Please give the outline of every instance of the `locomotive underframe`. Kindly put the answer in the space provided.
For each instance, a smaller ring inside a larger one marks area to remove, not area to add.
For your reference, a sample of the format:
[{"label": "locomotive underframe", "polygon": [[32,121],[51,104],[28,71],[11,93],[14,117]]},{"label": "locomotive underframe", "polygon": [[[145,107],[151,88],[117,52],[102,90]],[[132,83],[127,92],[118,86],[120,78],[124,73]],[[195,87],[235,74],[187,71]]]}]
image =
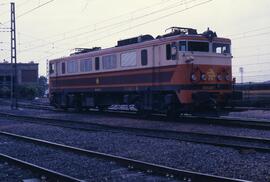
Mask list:
[{"label": "locomotive underframe", "polygon": [[132,91],[110,92],[55,92],[51,94],[51,104],[59,108],[74,108],[81,109],[90,108],[94,108],[99,107],[97,108],[103,109],[108,107],[112,105],[119,105],[123,104],[128,105],[135,105],[138,111],[142,111],[140,110],[155,112],[165,112],[172,108],[179,108],[180,104],[177,98],[177,95],[175,91],[164,91],[148,90],[143,91]]},{"label": "locomotive underframe", "polygon": [[173,115],[177,113],[190,112],[197,110],[214,109],[218,107],[224,107],[232,97],[230,90],[225,91],[214,90],[210,92],[201,90],[196,91],[192,90],[184,90],[191,95],[193,102],[188,104],[184,103],[180,103],[178,96],[183,90],[157,90],[145,89],[147,90],[135,91],[100,91],[96,92],[92,91],[69,91],[58,91],[51,93],[51,104],[56,107],[65,109],[70,108],[75,108],[78,110],[93,108],[97,108],[103,110],[107,108],[112,105],[135,105],[135,108],[140,112],[149,112],[166,113],[169,115]]},{"label": "locomotive underframe", "polygon": [[217,107],[223,108],[224,107],[228,105],[230,100],[232,99],[232,94],[231,92],[227,93],[213,92],[209,92],[201,91],[192,94],[192,98],[194,102],[194,106],[196,109],[200,109],[200,110],[208,108],[212,108],[217,109]]}]

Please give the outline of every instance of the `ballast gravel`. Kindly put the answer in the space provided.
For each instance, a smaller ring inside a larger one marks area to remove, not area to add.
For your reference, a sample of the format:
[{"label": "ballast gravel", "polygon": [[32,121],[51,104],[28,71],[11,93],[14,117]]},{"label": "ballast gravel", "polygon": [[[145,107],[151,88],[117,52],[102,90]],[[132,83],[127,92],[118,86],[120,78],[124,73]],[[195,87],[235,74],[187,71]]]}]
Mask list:
[{"label": "ballast gravel", "polygon": [[[91,113],[87,114],[83,114],[63,112],[56,112],[45,110],[38,110],[26,109],[12,110],[8,107],[1,106],[2,112],[18,114],[28,116],[32,116],[34,112],[36,117],[37,116],[46,118],[71,120],[72,121],[83,121],[88,123],[92,123],[103,124],[113,126],[121,126],[139,128],[146,128],[164,130],[174,131],[195,132],[199,132],[224,135],[241,136],[268,138],[270,139],[270,130],[259,130],[255,129],[243,128],[228,126],[222,126],[210,124],[189,123],[157,121],[152,121],[140,119],[127,118],[119,117],[112,117],[104,115]],[[269,115],[269,122],[270,120],[270,111],[268,111]],[[241,111],[236,113],[242,113]],[[249,111],[252,113],[254,111]],[[257,115],[259,116],[261,112]]]},{"label": "ballast gravel", "polygon": [[270,110],[261,110],[257,109],[259,110],[250,110],[239,112],[233,112],[229,113],[228,117],[235,117],[245,119],[243,118],[250,119],[258,119],[265,120],[270,122]]},{"label": "ballast gravel", "polygon": [[26,169],[20,167],[8,162],[1,159],[0,162],[0,181],[3,182],[15,182],[19,181],[28,180],[32,179],[34,182],[34,179],[39,180],[40,178],[40,176],[36,174],[34,174],[30,171]]},{"label": "ballast gravel", "polygon": [[103,132],[105,131],[95,132],[88,132],[69,129],[53,126],[49,126],[11,121],[1,118],[0,121],[0,129],[4,131],[11,132],[32,137],[36,137],[42,139],[87,149],[121,156],[131,158],[182,169],[223,176],[261,182],[266,182],[270,181],[270,165],[269,161],[270,157],[270,153],[260,153],[250,150],[239,150],[228,148],[217,147],[209,145],[197,144],[189,142],[182,142],[174,140],[152,138],[132,135],[121,133]]},{"label": "ballast gravel", "polygon": [[82,180],[89,181],[155,181],[170,181],[170,178],[155,176],[137,171],[130,170],[126,167],[120,166],[113,161],[98,159],[100,158],[89,157],[62,150],[35,144],[15,139],[11,137],[1,135],[0,139],[4,144],[0,150],[1,152],[28,162],[68,175],[75,177]]}]

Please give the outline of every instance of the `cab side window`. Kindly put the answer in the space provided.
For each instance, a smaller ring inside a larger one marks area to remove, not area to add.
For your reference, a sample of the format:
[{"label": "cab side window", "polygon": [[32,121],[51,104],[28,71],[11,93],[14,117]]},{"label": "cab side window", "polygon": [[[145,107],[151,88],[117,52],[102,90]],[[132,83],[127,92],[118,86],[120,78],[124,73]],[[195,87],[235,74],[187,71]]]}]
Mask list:
[{"label": "cab side window", "polygon": [[51,74],[55,73],[55,64],[54,63],[50,63],[49,66],[49,73]]},{"label": "cab side window", "polygon": [[226,53],[230,54],[230,45],[228,44],[217,43],[213,43],[213,52],[215,53],[222,54],[226,54]]},{"label": "cab side window", "polygon": [[166,58],[167,60],[171,60],[172,59],[171,50],[171,44],[167,44],[166,47]]},{"label": "cab side window", "polygon": [[179,51],[183,51],[181,52],[187,51],[187,49],[186,46],[187,48],[186,43],[187,45],[186,41],[180,41],[179,44]]}]

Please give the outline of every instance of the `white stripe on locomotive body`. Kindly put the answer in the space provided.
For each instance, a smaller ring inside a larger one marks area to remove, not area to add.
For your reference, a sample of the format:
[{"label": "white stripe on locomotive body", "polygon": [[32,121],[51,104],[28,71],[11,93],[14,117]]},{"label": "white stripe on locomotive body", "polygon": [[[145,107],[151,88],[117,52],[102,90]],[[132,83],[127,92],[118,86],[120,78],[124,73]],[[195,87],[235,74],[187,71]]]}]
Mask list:
[{"label": "white stripe on locomotive body", "polygon": [[[201,52],[179,51],[179,47],[177,50],[178,52],[176,60],[166,60],[166,44],[174,42],[179,43],[179,41],[191,41],[202,42],[215,43],[223,43],[230,44],[230,40],[223,38],[214,38],[212,42],[210,42],[205,38],[200,35],[180,35],[175,36],[157,39],[152,40],[140,43],[123,46],[104,49],[97,51],[75,55],[67,57],[51,60],[50,63],[56,63],[56,72],[50,75],[50,77],[87,74],[107,72],[136,69],[141,68],[160,67],[172,65],[178,65],[187,64],[187,60],[192,57],[192,63],[198,65],[219,65],[230,66],[232,62],[231,60],[232,58],[231,54],[212,53],[212,46],[209,46],[209,52]],[[78,72],[74,73],[67,73],[67,61],[79,61],[87,59],[91,59],[92,66],[92,70],[87,72],[80,72],[80,63],[78,63]],[[136,66],[132,66],[128,67],[125,66],[121,67],[121,55],[128,53],[136,51],[137,62]],[[117,65],[116,69],[112,69],[104,70],[102,63],[102,57],[109,55],[116,55],[117,59]],[[148,61],[147,65],[143,66],[141,64],[141,50],[147,49]],[[100,70],[95,70],[95,57],[100,57]],[[65,62],[66,69],[65,74],[61,74],[61,67],[63,62]]]}]

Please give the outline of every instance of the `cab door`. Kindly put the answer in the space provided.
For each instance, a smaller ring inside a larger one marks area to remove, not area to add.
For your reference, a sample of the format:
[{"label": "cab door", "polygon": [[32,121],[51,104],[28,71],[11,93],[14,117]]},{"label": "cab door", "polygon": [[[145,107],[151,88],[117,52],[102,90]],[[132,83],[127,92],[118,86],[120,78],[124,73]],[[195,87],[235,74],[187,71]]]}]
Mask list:
[{"label": "cab door", "polygon": [[153,82],[156,86],[160,86],[163,84],[161,84],[164,80],[164,68],[166,68],[168,66],[175,66],[178,64],[179,58],[178,54],[178,50],[176,42],[171,42],[173,43],[162,44],[164,45],[153,46],[153,76]]}]

